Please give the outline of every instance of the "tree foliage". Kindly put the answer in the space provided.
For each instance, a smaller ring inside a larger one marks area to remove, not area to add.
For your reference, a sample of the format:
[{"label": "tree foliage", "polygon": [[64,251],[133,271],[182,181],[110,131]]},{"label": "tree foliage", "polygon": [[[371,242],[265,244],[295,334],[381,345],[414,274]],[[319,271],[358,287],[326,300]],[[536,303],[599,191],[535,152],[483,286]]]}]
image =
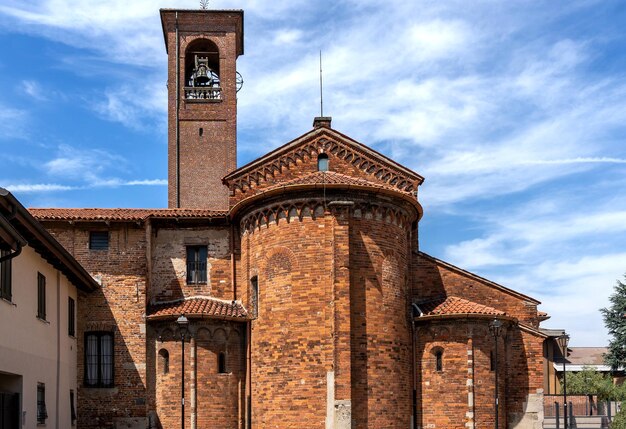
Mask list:
[{"label": "tree foliage", "polygon": [[[590,367],[583,367],[582,371],[576,372],[567,372],[567,393],[573,395],[597,395],[600,401],[604,401],[608,400],[615,401],[622,401],[626,400],[626,384],[614,385],[611,375],[601,373]],[[563,388],[561,378],[561,389]]]},{"label": "tree foliage", "polygon": [[582,371],[576,372],[567,372],[567,393],[573,395],[597,395],[599,400],[603,400],[612,399],[610,400],[622,399],[623,392],[620,386],[614,386],[612,379],[609,374],[603,374],[590,367],[583,367]]},{"label": "tree foliage", "polygon": [[626,284],[618,280],[615,287],[614,292],[609,298],[610,306],[601,310],[605,324],[611,337],[609,344],[608,351],[605,357],[606,364],[611,366],[612,370],[616,371],[620,368],[626,368],[626,317]]}]

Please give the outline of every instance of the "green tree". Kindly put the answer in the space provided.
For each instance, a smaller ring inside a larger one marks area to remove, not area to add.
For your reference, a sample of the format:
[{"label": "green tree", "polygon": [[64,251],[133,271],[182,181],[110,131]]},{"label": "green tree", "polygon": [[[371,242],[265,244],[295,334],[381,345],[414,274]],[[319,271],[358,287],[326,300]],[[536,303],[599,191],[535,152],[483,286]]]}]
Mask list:
[{"label": "green tree", "polygon": [[608,374],[603,374],[590,367],[583,367],[582,371],[576,372],[567,372],[567,393],[574,395],[597,395],[600,400],[615,399],[618,394],[611,378]]},{"label": "green tree", "polygon": [[626,317],[626,284],[618,280],[615,287],[614,292],[609,298],[610,306],[601,310],[605,324],[611,337],[609,344],[608,351],[605,357],[606,364],[611,366],[612,370],[616,371],[620,368],[626,368]]}]

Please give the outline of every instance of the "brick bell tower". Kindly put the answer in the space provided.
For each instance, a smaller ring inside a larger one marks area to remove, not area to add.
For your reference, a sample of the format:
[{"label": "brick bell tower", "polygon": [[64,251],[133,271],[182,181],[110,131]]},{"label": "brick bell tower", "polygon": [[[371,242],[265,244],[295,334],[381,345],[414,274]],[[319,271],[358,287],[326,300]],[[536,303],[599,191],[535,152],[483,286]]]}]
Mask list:
[{"label": "brick bell tower", "polygon": [[236,60],[243,52],[243,11],[161,9],[160,13],[168,58],[168,208],[202,208],[214,210],[228,210],[228,189],[220,179],[236,168],[237,92],[243,82],[236,70]]}]

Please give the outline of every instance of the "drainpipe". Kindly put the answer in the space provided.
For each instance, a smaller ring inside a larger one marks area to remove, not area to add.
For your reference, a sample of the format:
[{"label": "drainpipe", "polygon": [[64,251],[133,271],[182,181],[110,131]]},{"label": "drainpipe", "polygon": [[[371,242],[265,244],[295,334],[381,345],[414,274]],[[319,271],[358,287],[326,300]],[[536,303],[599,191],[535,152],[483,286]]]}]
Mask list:
[{"label": "drainpipe", "polygon": [[60,399],[61,391],[60,393],[61,363],[61,297],[60,299],[61,291],[61,272],[56,269],[56,313],[57,311],[56,323],[57,327],[56,332],[56,369],[55,414],[56,429],[60,428],[59,424],[60,420]]}]

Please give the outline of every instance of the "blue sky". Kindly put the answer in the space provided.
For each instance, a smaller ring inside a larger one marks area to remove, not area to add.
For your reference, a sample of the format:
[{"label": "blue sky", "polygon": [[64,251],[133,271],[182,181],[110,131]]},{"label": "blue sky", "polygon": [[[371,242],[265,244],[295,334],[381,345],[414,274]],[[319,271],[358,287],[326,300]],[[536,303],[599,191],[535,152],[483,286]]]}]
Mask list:
[{"label": "blue sky", "polygon": [[[572,346],[603,346],[608,339],[598,309],[606,305],[616,280],[626,272],[626,54],[626,5],[618,1],[345,1],[341,2],[292,0],[212,1],[209,7],[245,9],[245,53],[237,63],[245,82],[239,95],[238,158],[239,166],[309,130],[314,116],[319,115],[318,52],[324,50],[325,114],[333,116],[333,127],[401,162],[427,178],[419,195],[426,212],[419,228],[422,250],[541,300],[541,308],[553,317],[542,326],[568,329]],[[166,61],[158,7],[198,8],[198,1],[168,1],[0,0],[0,186],[7,187],[28,207],[166,207]]]}]

